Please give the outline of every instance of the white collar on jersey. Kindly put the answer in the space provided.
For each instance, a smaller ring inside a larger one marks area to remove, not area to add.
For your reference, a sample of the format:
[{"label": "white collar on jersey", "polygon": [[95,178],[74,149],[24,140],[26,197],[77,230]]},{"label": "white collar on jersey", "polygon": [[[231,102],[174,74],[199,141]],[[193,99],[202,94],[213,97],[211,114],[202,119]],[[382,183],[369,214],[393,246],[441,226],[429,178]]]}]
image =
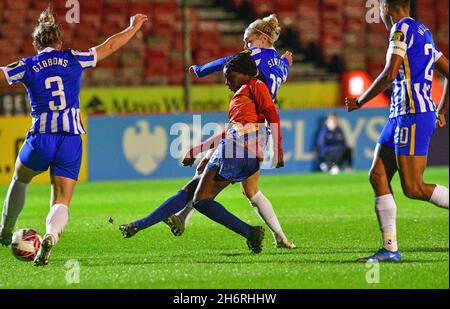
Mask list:
[{"label": "white collar on jersey", "polygon": [[54,51],[55,49],[51,47],[48,47],[43,50],[38,53],[40,54],[45,52],[48,53]]}]

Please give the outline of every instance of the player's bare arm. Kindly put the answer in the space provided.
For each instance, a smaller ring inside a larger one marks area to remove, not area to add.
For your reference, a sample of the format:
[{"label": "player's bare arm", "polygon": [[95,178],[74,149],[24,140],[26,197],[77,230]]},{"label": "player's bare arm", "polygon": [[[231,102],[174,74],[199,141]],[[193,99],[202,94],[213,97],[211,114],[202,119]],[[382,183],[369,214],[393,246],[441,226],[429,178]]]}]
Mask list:
[{"label": "player's bare arm", "polygon": [[390,58],[385,67],[383,71],[377,78],[368,90],[359,98],[346,98],[345,103],[349,112],[361,108],[365,104],[383,92],[389,87],[391,86],[396,77],[403,62],[403,57],[393,54]]},{"label": "player's bare arm", "polygon": [[144,23],[148,21],[148,17],[142,14],[138,14],[131,17],[130,20],[130,26],[126,29],[120,33],[116,34],[109,38],[102,44],[96,47],[95,47],[97,54],[97,62],[101,61],[109,56],[118,50],[131,40],[141,28]]},{"label": "player's bare arm", "polygon": [[437,70],[441,75],[445,77],[444,92],[441,99],[440,103],[437,109],[438,116],[437,123],[437,128],[444,128],[446,125],[445,115],[448,111],[449,97],[449,85],[448,81],[449,77],[449,61],[445,56],[441,56],[435,65]]}]

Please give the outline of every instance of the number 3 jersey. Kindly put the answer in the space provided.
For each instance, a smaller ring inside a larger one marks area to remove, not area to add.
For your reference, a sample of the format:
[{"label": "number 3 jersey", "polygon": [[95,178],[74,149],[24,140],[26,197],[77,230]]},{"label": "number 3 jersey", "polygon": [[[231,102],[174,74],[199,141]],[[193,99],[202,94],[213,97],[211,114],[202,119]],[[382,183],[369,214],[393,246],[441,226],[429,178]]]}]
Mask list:
[{"label": "number 3 jersey", "polygon": [[430,112],[435,112],[436,108],[432,98],[431,91],[435,64],[443,54],[436,47],[430,30],[422,23],[408,17],[401,20],[392,27],[390,35],[390,43],[387,55],[388,61],[393,54],[401,56],[404,60],[397,76],[393,84],[393,90],[391,100],[390,118],[396,117],[401,115],[416,114]]},{"label": "number 3 jersey", "polygon": [[0,67],[5,74],[7,80],[11,85],[20,82],[24,84],[30,97],[33,121],[29,134],[44,133],[56,133],[78,135],[85,133],[81,118],[79,97],[81,85],[82,74],[84,69],[96,67],[97,57],[95,49],[91,49],[87,52],[80,52],[69,49],[64,51],[59,51],[52,48],[46,48],[37,55],[13,63],[6,67]]}]

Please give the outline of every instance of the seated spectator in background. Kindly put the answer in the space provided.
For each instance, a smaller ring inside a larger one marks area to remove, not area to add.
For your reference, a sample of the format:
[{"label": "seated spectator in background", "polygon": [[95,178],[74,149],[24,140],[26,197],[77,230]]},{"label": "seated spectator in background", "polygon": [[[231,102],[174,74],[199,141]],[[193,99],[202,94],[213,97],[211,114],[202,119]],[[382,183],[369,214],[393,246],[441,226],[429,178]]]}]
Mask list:
[{"label": "seated spectator in background", "polygon": [[345,136],[343,130],[339,127],[337,114],[328,114],[328,115],[318,135],[317,147],[318,146],[320,169],[324,172],[330,172],[330,174],[335,175],[339,173],[344,166],[348,172],[352,169],[352,149],[347,146]]}]

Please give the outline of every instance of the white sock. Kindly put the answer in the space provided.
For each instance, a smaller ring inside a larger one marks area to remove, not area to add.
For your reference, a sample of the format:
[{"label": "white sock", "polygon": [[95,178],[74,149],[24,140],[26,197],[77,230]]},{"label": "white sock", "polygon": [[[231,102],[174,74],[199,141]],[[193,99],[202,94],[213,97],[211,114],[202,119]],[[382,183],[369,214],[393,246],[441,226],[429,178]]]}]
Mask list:
[{"label": "white sock", "polygon": [[393,251],[397,251],[398,249],[396,233],[396,217],[397,207],[394,199],[392,194],[389,194],[381,196],[375,198],[375,208],[379,223],[382,232],[383,238],[383,247],[388,250]]},{"label": "white sock", "polygon": [[185,227],[186,227],[188,222],[195,211],[195,208],[192,207],[192,201],[190,201],[183,210],[178,213],[177,215]]},{"label": "white sock", "polygon": [[449,189],[445,187],[440,185],[436,185],[436,187],[434,191],[430,200],[430,202],[441,208],[449,209]]},{"label": "white sock", "polygon": [[4,204],[2,215],[2,221],[0,227],[0,234],[8,234],[12,232],[19,216],[24,207],[25,203],[26,193],[28,184],[24,183],[14,180],[12,180],[8,190]]},{"label": "white sock", "polygon": [[65,228],[68,222],[69,216],[69,211],[67,206],[62,204],[54,204],[51,208],[46,220],[46,235],[51,235],[54,237],[55,245],[59,239]]},{"label": "white sock", "polygon": [[287,240],[286,236],[285,236],[272,206],[269,200],[265,197],[260,190],[256,195],[249,200],[250,204],[252,205],[255,211],[260,217],[269,227],[272,233],[275,240],[279,239],[283,240]]}]

